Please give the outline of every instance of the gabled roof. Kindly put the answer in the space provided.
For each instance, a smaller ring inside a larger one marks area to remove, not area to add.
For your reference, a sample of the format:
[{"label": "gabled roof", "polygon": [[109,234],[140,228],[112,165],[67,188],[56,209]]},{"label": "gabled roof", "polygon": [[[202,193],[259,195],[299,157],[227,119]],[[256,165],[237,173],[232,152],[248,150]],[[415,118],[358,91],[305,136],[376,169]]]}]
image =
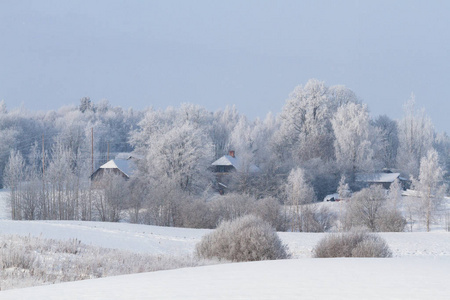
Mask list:
[{"label": "gabled roof", "polygon": [[132,176],[135,170],[135,166],[132,160],[116,159],[109,161],[100,167],[100,169],[118,169],[128,177]]},{"label": "gabled roof", "polygon": [[240,164],[239,159],[235,157],[233,157],[229,155],[225,155],[220,158],[212,163],[213,166],[233,166],[237,169],[239,168]]},{"label": "gabled roof", "polygon": [[360,182],[381,183],[393,183],[400,175],[400,173],[388,173],[381,172],[377,173],[357,173],[356,176],[355,180]]},{"label": "gabled roof", "polygon": [[[225,155],[215,161],[210,165],[215,166],[233,166],[237,171],[241,170],[243,166],[241,160],[237,157],[233,157],[229,155]],[[260,172],[260,168],[253,164],[249,166],[249,171],[253,173],[256,172]]]}]

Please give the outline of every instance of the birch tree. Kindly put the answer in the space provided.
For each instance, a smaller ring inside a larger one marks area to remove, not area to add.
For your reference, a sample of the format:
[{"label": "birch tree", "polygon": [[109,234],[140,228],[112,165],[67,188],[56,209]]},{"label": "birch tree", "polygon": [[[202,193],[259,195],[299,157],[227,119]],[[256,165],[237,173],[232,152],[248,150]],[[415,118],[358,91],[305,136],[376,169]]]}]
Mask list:
[{"label": "birch tree", "polygon": [[24,176],[25,162],[20,152],[11,150],[8,162],[5,168],[4,176],[5,186],[10,189],[10,200],[11,216],[12,220],[21,219],[22,215],[20,208],[20,204],[21,200],[20,195],[22,182],[24,181]]},{"label": "birch tree", "polygon": [[286,198],[287,202],[286,204],[290,206],[291,210],[294,210],[292,223],[291,227],[293,231],[297,230],[302,232],[305,225],[304,222],[306,222],[305,213],[305,205],[313,202],[317,199],[313,189],[307,181],[304,171],[300,168],[296,168],[290,172],[287,181],[285,188],[286,194]]},{"label": "birch tree", "polygon": [[443,184],[443,180],[444,172],[439,162],[438,153],[433,149],[428,151],[426,156],[421,159],[418,187],[422,202],[422,209],[425,213],[425,220],[427,231],[430,231],[430,225],[434,215],[444,195],[445,187]]},{"label": "birch tree", "polygon": [[407,174],[416,178],[419,174],[420,163],[423,156],[425,156],[432,147],[434,136],[434,130],[431,121],[423,109],[419,110],[416,110],[415,105],[415,97],[413,93],[410,99],[404,106],[405,116],[399,123],[399,145],[397,163],[399,168]]}]

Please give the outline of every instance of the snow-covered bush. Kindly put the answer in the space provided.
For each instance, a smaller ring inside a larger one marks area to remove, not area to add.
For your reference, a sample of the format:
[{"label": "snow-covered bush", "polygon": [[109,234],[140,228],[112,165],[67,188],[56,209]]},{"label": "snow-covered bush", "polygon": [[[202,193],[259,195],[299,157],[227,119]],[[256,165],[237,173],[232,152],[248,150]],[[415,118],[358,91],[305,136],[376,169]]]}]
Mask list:
[{"label": "snow-covered bush", "polygon": [[399,232],[403,231],[406,225],[406,221],[399,210],[395,207],[390,206],[386,199],[386,192],[381,186],[372,186],[353,194],[352,198],[348,201],[345,217],[343,221],[345,229],[350,230],[354,228],[364,228],[370,231],[377,232]]},{"label": "snow-covered bush", "polygon": [[380,217],[377,221],[377,225],[378,231],[383,232],[403,232],[405,228],[407,223],[401,212],[397,210],[391,211],[386,210]]},{"label": "snow-covered bush", "polygon": [[265,197],[257,200],[251,210],[253,215],[259,216],[261,218],[265,221],[270,223],[277,231],[286,231],[287,225],[284,218],[280,212],[281,206],[279,202],[276,198],[272,197]]},{"label": "snow-covered bush", "polygon": [[225,221],[213,232],[203,237],[196,247],[196,255],[201,258],[209,259],[214,258],[232,261],[250,261],[267,260],[284,259],[289,257],[287,250],[287,246],[283,245],[277,234],[271,226],[271,225],[260,218],[252,215],[248,215],[231,221]]},{"label": "snow-covered bush", "polygon": [[392,253],[385,241],[377,235],[370,234],[366,236],[366,238],[359,242],[356,246],[352,251],[352,257],[391,257]]},{"label": "snow-covered bush", "polygon": [[210,204],[202,199],[194,199],[194,200],[187,198],[180,206],[180,218],[181,222],[180,226],[188,228],[215,228],[218,224],[216,215],[213,212]]},{"label": "snow-covered bush", "polygon": [[354,232],[335,234],[330,234],[321,240],[319,242],[314,249],[314,257],[319,258],[342,257],[391,257],[392,253],[384,240],[377,235],[354,231]]}]

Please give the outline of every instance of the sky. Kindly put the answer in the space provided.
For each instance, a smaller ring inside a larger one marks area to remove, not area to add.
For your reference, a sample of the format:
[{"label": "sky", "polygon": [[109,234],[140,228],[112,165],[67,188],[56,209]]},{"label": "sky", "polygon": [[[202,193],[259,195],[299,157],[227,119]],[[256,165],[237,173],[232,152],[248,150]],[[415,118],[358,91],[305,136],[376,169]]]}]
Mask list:
[{"label": "sky", "polygon": [[268,112],[279,113],[286,100],[297,85],[304,85],[311,78],[319,79],[329,86],[340,84],[350,88],[368,105],[373,117],[384,114],[394,119],[401,119],[403,105],[414,92],[417,108],[423,108],[431,118],[438,132],[450,132],[446,111],[450,111],[450,1],[233,1],[161,1],[115,0],[77,1],[55,0],[27,1],[1,0],[0,5],[0,100],[4,100],[9,109],[21,106],[33,111],[58,109],[62,106],[79,104],[80,98],[88,96],[94,103],[106,98],[112,105],[126,108],[143,109],[151,106],[162,109],[188,102],[200,105],[212,111],[235,105],[239,111],[252,119],[257,117],[264,118]]}]

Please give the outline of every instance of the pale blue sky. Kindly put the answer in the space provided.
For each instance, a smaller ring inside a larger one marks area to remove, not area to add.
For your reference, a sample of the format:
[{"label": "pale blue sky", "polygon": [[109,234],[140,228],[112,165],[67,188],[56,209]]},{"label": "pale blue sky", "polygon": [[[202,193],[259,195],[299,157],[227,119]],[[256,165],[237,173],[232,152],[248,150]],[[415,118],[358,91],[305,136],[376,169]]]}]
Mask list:
[{"label": "pale blue sky", "polygon": [[414,91],[418,106],[426,109],[438,131],[450,131],[450,123],[447,119],[450,109],[450,1],[142,1],[131,0],[121,1],[25,1],[1,0],[0,5],[0,99],[5,100],[9,109],[23,104],[31,110],[48,110],[71,104],[78,104],[80,97],[89,96],[95,102],[105,98],[113,105],[141,109],[152,105],[158,108],[189,102],[201,105],[212,111],[235,103],[238,110],[251,118],[264,117],[268,111],[278,113],[293,88],[313,77],[322,80],[328,85],[343,84],[353,90],[369,107],[373,116],[384,114],[396,119],[402,116],[402,105]]}]

